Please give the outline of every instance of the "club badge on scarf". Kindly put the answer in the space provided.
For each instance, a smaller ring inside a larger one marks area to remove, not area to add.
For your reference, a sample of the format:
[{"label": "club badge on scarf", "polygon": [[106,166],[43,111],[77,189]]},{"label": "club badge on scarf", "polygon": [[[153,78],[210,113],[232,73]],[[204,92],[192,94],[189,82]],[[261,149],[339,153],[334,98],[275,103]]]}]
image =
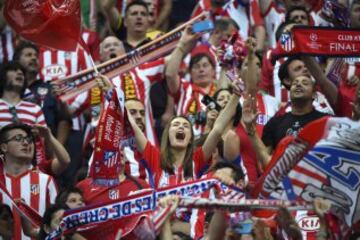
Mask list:
[{"label": "club badge on scarf", "polygon": [[110,186],[118,183],[118,176],[123,164],[120,148],[122,139],[124,135],[124,99],[122,90],[118,88],[114,88],[111,98],[104,110],[102,111],[96,132],[95,137],[94,158],[91,167],[91,176],[96,182],[98,184]]},{"label": "club badge on scarf", "polygon": [[76,0],[33,0],[29,1],[17,0],[9,0],[5,2],[4,15],[10,26],[19,34],[23,37],[38,44],[57,49],[68,51],[75,51],[80,37],[81,24],[80,9],[80,1]]},{"label": "club badge on scarf", "polygon": [[322,56],[343,57],[345,58],[353,56],[360,56],[360,31],[355,29],[341,28],[315,27],[299,26],[293,26],[291,33],[286,33],[282,34],[276,48],[273,52],[271,57],[273,61],[282,57],[296,55],[298,54],[316,56]]},{"label": "club badge on scarf", "polygon": [[255,193],[264,198],[286,199],[290,200],[297,199],[302,199],[306,201],[312,202],[315,197],[321,197],[327,199],[332,202],[332,213],[342,220],[349,226],[360,220],[360,127],[360,123],[351,120],[347,118],[335,118],[325,117],[309,124],[302,130],[296,138],[288,138],[281,142],[274,154],[269,166],[263,176],[255,187]]}]

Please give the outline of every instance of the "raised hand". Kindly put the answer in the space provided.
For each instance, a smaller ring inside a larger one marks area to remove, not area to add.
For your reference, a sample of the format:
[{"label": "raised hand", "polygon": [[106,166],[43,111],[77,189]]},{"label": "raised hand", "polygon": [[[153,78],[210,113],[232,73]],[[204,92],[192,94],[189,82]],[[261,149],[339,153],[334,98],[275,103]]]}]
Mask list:
[{"label": "raised hand", "polygon": [[96,78],[97,79],[95,79],[98,86],[102,91],[107,91],[113,88],[113,86],[109,79],[104,75],[99,74]]},{"label": "raised hand", "polygon": [[325,214],[330,210],[331,206],[331,202],[325,199],[321,198],[315,198],[313,202],[314,208],[315,211],[319,218],[324,218]]},{"label": "raised hand", "polygon": [[247,94],[244,96],[244,100],[242,108],[242,120],[245,125],[248,131],[251,128],[255,127],[256,123],[256,120],[259,113],[257,107],[256,97],[251,97],[251,95],[249,94]]},{"label": "raised hand", "polygon": [[51,130],[46,126],[41,125],[37,124],[35,124],[32,129],[32,133],[36,136],[38,136],[42,138],[49,139],[51,135]]},{"label": "raised hand", "polygon": [[248,55],[253,54],[255,53],[257,44],[256,41],[256,39],[252,37],[249,37],[246,41],[246,46],[248,51]]}]

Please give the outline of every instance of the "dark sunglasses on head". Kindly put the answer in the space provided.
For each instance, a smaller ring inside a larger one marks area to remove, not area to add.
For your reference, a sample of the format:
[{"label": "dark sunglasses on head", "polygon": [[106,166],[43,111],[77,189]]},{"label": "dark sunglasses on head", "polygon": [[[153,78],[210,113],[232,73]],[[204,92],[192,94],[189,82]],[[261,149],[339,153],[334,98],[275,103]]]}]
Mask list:
[{"label": "dark sunglasses on head", "polygon": [[16,108],[13,106],[11,107],[9,107],[9,111],[12,116],[12,122],[15,123],[19,122],[20,121],[18,117]]}]

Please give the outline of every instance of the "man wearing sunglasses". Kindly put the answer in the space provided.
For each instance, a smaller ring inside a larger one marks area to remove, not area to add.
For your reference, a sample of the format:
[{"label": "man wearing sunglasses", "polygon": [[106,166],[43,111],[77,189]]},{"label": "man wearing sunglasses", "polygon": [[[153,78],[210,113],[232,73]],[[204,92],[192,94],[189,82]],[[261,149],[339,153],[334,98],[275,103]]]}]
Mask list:
[{"label": "man wearing sunglasses", "polygon": [[[52,177],[39,171],[34,169],[32,164],[35,159],[35,145],[31,127],[20,123],[8,124],[0,130],[0,149],[3,159],[2,165],[0,171],[0,182],[2,186],[6,188],[14,200],[20,200],[38,212],[38,214],[42,216],[49,205],[54,203],[57,192],[57,187]],[[18,212],[14,210],[14,224],[15,228],[14,235],[14,239],[31,239],[24,235],[21,225],[21,219]],[[11,206],[12,204],[10,200],[5,194],[1,196],[2,202]]]}]

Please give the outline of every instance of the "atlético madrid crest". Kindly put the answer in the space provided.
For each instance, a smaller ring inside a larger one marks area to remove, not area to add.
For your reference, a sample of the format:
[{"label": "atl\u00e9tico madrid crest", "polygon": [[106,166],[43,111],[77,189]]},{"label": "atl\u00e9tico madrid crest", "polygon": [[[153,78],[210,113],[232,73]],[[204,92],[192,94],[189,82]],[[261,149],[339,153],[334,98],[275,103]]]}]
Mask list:
[{"label": "atl\u00e9tico madrid crest", "polygon": [[38,195],[40,191],[39,186],[39,184],[31,184],[30,189],[31,187],[30,191],[31,189],[31,194],[36,195]]},{"label": "atl\u00e9tico madrid crest", "polygon": [[283,33],[280,38],[281,47],[287,52],[291,51],[292,49],[293,51],[294,45],[294,44],[291,33]]}]

